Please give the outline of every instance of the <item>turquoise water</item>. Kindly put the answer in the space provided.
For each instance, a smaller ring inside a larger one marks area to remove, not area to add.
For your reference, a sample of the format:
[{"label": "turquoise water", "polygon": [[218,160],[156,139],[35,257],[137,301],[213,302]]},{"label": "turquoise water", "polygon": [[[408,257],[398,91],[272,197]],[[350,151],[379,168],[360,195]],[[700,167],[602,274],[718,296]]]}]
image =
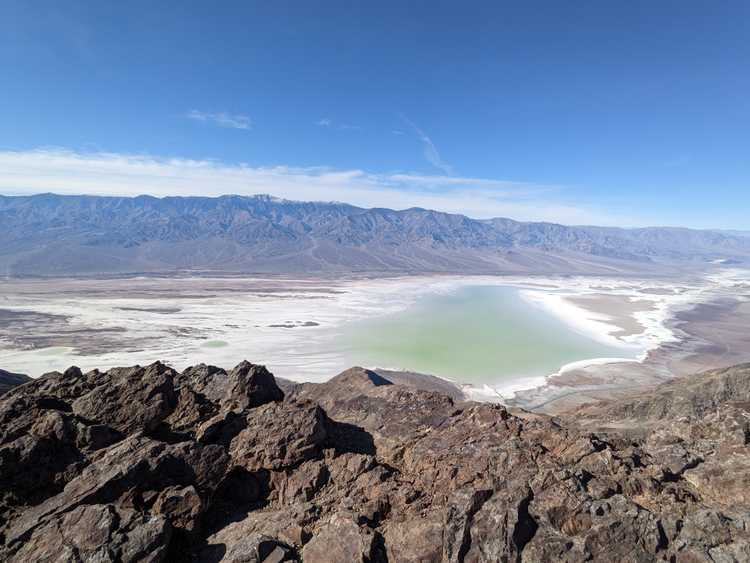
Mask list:
[{"label": "turquoise water", "polygon": [[432,374],[468,383],[506,383],[519,378],[549,375],[568,363],[597,357],[633,357],[633,352],[604,344],[576,332],[555,316],[524,301],[515,287],[464,287],[452,293],[427,296],[402,312],[351,323],[345,336],[350,364],[403,369]]}]

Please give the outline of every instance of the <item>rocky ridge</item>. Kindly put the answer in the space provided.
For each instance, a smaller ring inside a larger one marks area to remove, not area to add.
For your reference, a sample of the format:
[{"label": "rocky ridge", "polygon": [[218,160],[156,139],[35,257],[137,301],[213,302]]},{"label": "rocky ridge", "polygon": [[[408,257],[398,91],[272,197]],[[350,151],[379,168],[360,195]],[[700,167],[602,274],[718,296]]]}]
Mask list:
[{"label": "rocky ridge", "polygon": [[[285,385],[286,394],[264,367],[244,362],[229,371],[201,364],[179,373],[162,364],[84,373],[77,369],[48,374],[0,397],[0,561],[152,561],[349,563],[353,562],[642,561],[747,561],[750,557],[750,489],[748,365],[698,376],[678,393],[667,385],[625,405],[597,405],[558,419],[500,406],[459,401],[433,391],[397,384],[371,371],[355,367],[323,384]],[[648,420],[632,431],[632,420]]]},{"label": "rocky ridge", "polygon": [[0,274],[11,276],[53,276],[181,272],[260,273],[391,273],[436,272],[471,273],[653,273],[688,267],[705,267],[714,262],[742,264],[750,261],[750,238],[734,233],[673,228],[626,229],[605,227],[570,226],[539,222],[520,222],[503,218],[484,220],[419,208],[396,210],[379,208],[367,209],[341,203],[287,201],[268,196],[174,197],[106,197],[41,194],[32,196],[0,196]]}]

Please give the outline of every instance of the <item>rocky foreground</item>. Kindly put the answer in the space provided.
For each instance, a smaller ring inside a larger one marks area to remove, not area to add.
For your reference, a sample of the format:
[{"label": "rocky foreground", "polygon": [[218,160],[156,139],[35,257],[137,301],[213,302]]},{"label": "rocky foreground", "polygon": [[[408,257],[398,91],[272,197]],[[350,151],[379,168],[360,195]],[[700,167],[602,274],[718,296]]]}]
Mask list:
[{"label": "rocky foreground", "polygon": [[462,403],[438,393],[395,384],[374,373],[356,367],[321,385],[279,385],[265,368],[245,362],[229,372],[203,365],[178,373],[162,364],[82,374],[76,367],[21,385],[0,398],[0,561],[152,561],[353,563],[358,562],[639,561],[750,561],[750,365],[694,376],[615,405],[594,405],[558,419],[488,404]]}]

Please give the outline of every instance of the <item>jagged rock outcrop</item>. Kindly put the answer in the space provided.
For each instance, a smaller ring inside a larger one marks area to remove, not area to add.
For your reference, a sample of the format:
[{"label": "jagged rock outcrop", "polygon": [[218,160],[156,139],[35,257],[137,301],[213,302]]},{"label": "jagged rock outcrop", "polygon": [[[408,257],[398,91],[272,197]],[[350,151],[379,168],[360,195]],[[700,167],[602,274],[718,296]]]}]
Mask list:
[{"label": "jagged rock outcrop", "polygon": [[735,510],[750,506],[750,363],[711,371],[678,379],[660,386],[654,390],[614,404],[602,403],[581,408],[570,417],[579,425],[594,429],[601,434],[612,433],[625,434],[643,442],[649,454],[663,469],[668,479],[687,481],[694,485],[703,499],[724,510]]},{"label": "jagged rock outcrop", "polygon": [[[323,384],[287,385],[285,394],[264,367],[244,362],[229,372],[202,364],[179,373],[162,364],[84,373],[75,368],[47,375],[15,389],[0,399],[0,561],[144,561],[362,563],[569,561],[741,561],[750,559],[750,474],[747,382],[750,366],[697,376],[678,388],[667,385],[627,405],[598,405],[584,408],[568,419],[556,419],[494,405],[458,401],[439,393],[398,384],[368,370],[353,368]],[[635,432],[627,432],[634,417],[645,419]]]}]

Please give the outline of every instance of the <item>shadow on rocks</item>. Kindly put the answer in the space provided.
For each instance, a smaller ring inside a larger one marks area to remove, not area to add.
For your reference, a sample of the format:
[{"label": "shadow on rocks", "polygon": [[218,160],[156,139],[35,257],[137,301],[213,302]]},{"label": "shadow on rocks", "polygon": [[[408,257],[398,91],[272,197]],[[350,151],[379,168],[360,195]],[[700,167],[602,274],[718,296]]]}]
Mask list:
[{"label": "shadow on rocks", "polygon": [[251,472],[241,467],[235,467],[226,476],[219,485],[211,500],[210,507],[204,517],[205,528],[208,535],[234,522],[240,521],[252,511],[261,508],[266,505],[270,489],[270,476],[267,470]]},{"label": "shadow on rocks", "polygon": [[328,446],[334,448],[337,454],[353,453],[355,454],[376,455],[376,449],[372,435],[360,427],[353,424],[339,422],[329,419],[328,424]]}]

